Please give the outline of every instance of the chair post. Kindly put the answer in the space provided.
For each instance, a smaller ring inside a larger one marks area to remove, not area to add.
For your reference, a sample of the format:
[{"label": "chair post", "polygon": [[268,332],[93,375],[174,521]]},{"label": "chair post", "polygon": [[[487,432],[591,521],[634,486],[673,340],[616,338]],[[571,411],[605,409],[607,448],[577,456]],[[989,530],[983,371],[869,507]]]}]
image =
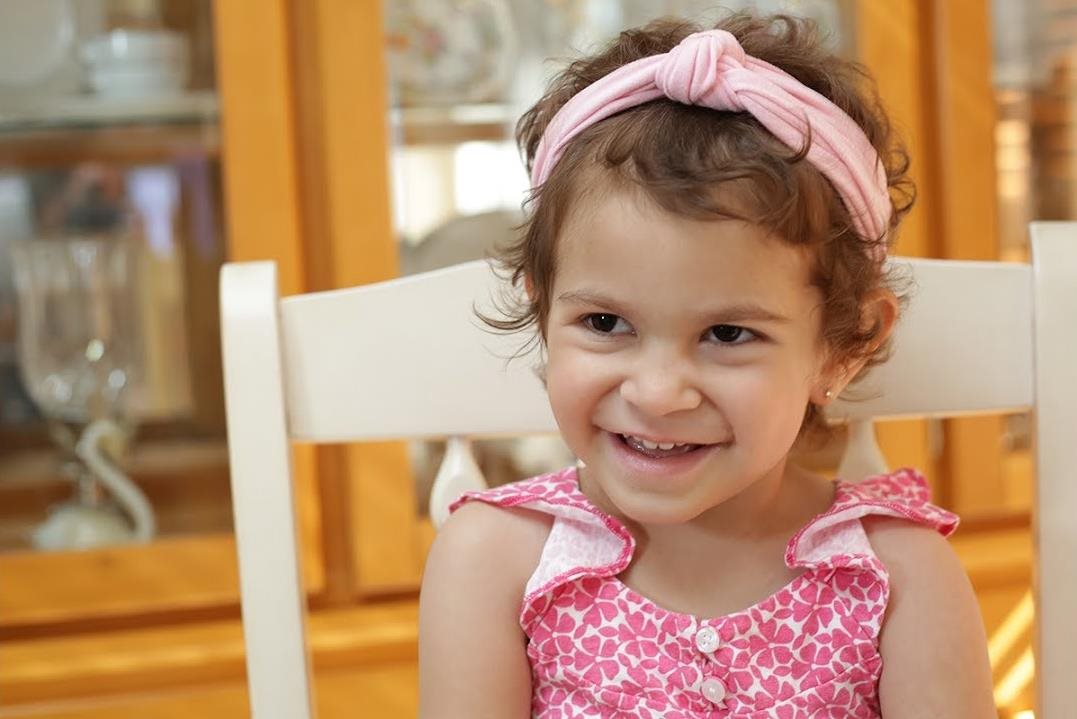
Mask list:
[{"label": "chair post", "polygon": [[1036,605],[1036,647],[1037,717],[1044,719],[1064,719],[1077,716],[1077,696],[1072,687],[1073,666],[1077,658],[1077,482],[1073,477],[1077,460],[1074,431],[1077,426],[1077,246],[1077,222],[1037,222],[1030,227],[1034,278],[1034,354],[1035,370],[1036,488],[1034,523],[1036,552],[1035,581]]},{"label": "chair post", "polygon": [[222,347],[233,509],[238,554],[249,695],[252,716],[261,719],[308,719],[314,715],[305,629],[304,599],[293,498],[290,443],[287,432],[281,355],[276,264],[271,261],[224,265],[220,279]]},{"label": "chair post", "polygon": [[466,437],[454,436],[448,438],[444,457],[441,463],[433,484],[429,501],[429,515],[435,527],[440,528],[449,517],[449,506],[466,491],[480,491],[487,488],[485,479],[475,459],[470,440]]},{"label": "chair post", "polygon": [[886,473],[889,467],[878,444],[873,420],[868,419],[849,421],[848,426],[848,439],[838,470],[838,477],[851,482],[858,482],[870,476]]}]

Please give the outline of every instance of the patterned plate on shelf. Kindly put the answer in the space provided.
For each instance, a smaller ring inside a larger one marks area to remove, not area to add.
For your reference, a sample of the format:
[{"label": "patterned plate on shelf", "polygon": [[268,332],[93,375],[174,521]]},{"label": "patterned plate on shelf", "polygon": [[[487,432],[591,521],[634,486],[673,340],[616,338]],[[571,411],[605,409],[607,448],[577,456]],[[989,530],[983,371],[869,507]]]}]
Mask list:
[{"label": "patterned plate on shelf", "polygon": [[396,104],[411,105],[454,104],[497,100],[504,90],[515,65],[517,50],[517,39],[509,8],[505,0],[401,0],[388,5],[388,44]]}]

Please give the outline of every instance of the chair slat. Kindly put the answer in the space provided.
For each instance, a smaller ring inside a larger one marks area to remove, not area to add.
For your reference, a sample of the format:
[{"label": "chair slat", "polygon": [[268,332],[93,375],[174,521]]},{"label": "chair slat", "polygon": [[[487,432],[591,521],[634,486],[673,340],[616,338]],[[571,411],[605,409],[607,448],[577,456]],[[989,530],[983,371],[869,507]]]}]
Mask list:
[{"label": "chair slat", "polygon": [[496,314],[495,304],[505,287],[483,260],[369,286],[286,298],[281,304],[290,428],[295,440],[324,442],[430,436],[481,436],[543,433],[557,430],[542,385],[533,370],[538,358],[535,352],[508,362],[527,338],[493,333],[480,322],[472,309],[476,306],[486,314]]},{"label": "chair slat", "polygon": [[914,279],[911,301],[895,332],[893,357],[886,363],[874,369],[848,393],[863,401],[842,401],[834,403],[827,416],[836,419],[852,419],[948,416],[978,413],[996,413],[1029,409],[1033,401],[1032,372],[1032,269],[1026,264],[893,258],[892,262],[909,271]]},{"label": "chair slat", "polygon": [[[534,373],[537,352],[507,361],[528,338],[494,334],[477,319],[472,307],[494,314],[494,301],[507,289],[483,260],[430,273],[363,287],[286,298],[281,304],[290,428],[296,440],[325,442],[424,436],[478,436],[550,432],[556,429],[543,388]],[[1032,404],[1031,270],[1028,265],[895,258],[914,276],[915,288],[910,307],[898,326],[894,356],[855,387],[854,394],[866,400],[836,402],[829,413],[834,420],[945,415],[1022,410]]]}]

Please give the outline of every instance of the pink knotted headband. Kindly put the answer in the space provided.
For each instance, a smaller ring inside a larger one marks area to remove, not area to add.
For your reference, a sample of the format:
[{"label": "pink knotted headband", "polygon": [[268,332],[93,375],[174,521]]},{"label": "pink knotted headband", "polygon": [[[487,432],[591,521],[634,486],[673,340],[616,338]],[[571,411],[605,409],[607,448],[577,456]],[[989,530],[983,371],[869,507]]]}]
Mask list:
[{"label": "pink knotted headband", "polygon": [[843,200],[859,235],[872,242],[872,255],[880,262],[886,255],[885,242],[874,242],[886,236],[892,209],[886,174],[877,152],[857,123],[830,101],[772,64],[746,54],[735,37],[725,30],[710,30],[691,34],[669,52],[644,58],[620,67],[577,93],[552,118],[537,148],[532,169],[532,187],[538,187],[545,182],[568,142],[588,127],[623,110],[664,96],[680,103],[710,107],[717,110],[750,113],[774,136],[791,148],[799,150],[810,135],[811,141],[806,158],[831,182]]}]

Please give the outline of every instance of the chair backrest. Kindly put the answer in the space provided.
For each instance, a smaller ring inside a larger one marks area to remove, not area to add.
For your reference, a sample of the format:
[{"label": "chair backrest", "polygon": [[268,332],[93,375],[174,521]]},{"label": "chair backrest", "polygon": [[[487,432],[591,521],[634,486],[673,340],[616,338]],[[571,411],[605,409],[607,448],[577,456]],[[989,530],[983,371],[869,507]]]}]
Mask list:
[{"label": "chair backrest", "polygon": [[[556,429],[542,385],[534,372],[539,356],[534,349],[509,362],[527,339],[491,333],[476,317],[475,310],[497,316],[498,301],[512,297],[512,291],[481,261],[363,287],[279,298],[273,262],[226,264],[221,275],[222,331],[230,454],[251,704],[255,717],[308,717],[312,708],[289,464],[290,441],[335,442],[421,437],[471,437],[551,432]],[[866,422],[874,418],[1036,410],[1039,637],[1037,663],[1041,717],[1077,717],[1077,701],[1061,681],[1077,642],[1077,521],[1077,483],[1065,481],[1065,471],[1077,461],[1077,377],[1077,225],[1050,223],[1033,226],[1033,265],[893,258],[913,279],[913,299],[898,328],[893,358],[857,386],[863,401],[835,403],[831,416],[860,424],[843,468],[850,476],[884,469]]]}]

